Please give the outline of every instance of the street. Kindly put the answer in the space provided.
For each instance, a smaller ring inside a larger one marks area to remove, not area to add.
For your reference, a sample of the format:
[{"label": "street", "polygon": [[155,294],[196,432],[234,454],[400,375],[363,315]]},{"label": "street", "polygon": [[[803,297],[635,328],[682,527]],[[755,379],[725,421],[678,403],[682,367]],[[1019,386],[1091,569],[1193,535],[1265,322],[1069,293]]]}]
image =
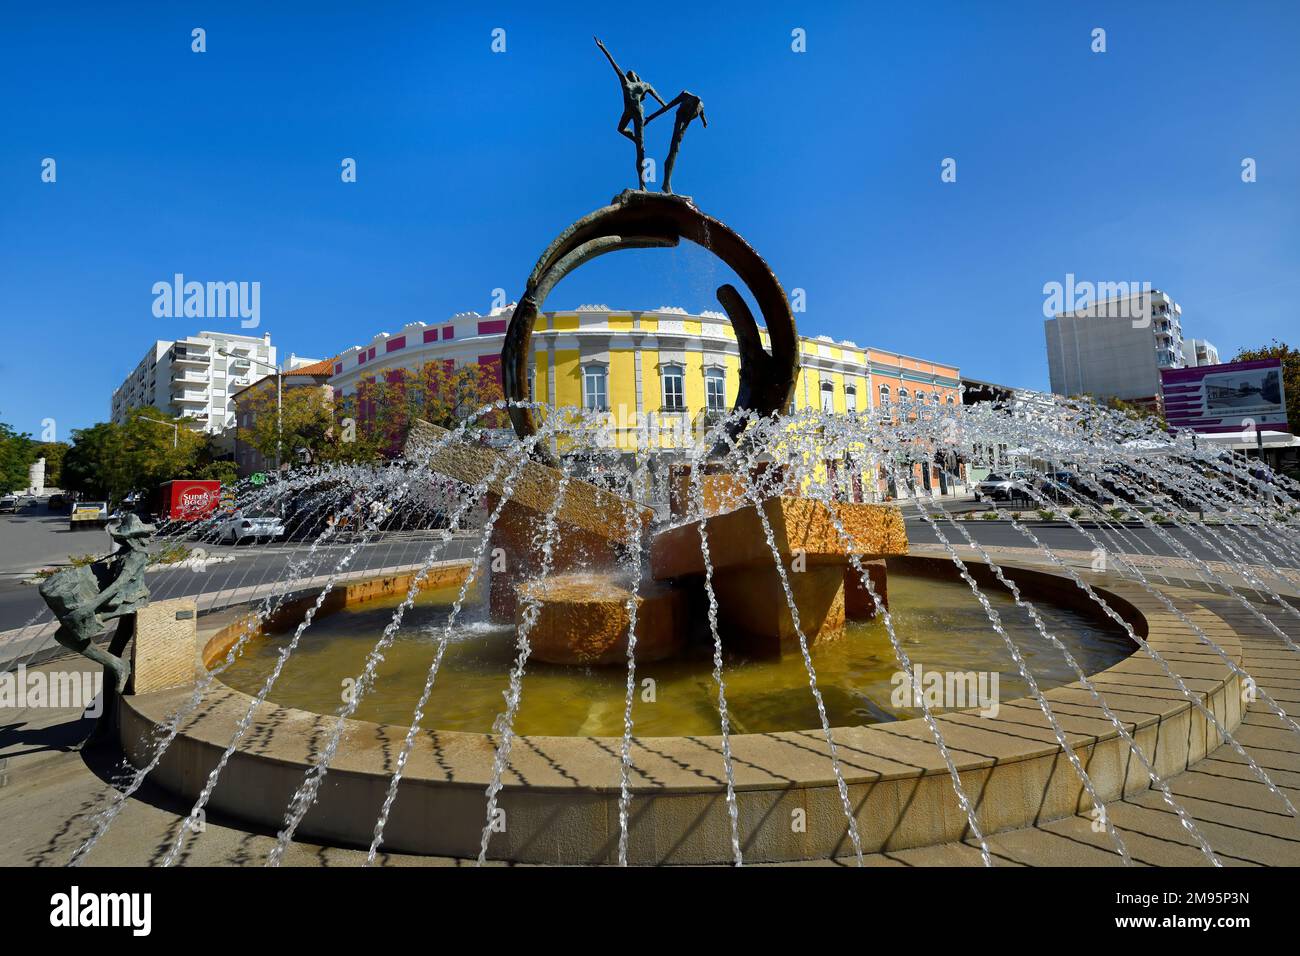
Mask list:
[{"label": "street", "polygon": [[[70,555],[107,552],[112,544],[105,533],[98,530],[70,532],[64,515],[50,515],[42,504],[38,513],[0,516],[0,632],[25,627],[36,620],[48,620],[48,613],[35,585],[24,579],[40,566],[65,563]],[[311,542],[291,542],[235,546],[185,542],[209,560],[184,567],[163,567],[150,571],[148,581],[155,600],[269,584],[281,580],[288,562],[305,558]],[[439,543],[440,531],[390,534],[359,547],[346,567],[350,572],[423,562],[434,549],[438,560],[468,557],[478,545],[477,532],[460,533],[444,546]],[[1120,530],[1087,529],[1107,549],[1123,549],[1137,554],[1177,556],[1175,549],[1152,529],[1126,528]],[[1034,547],[1032,542],[1004,521],[963,520],[960,526],[982,544],[992,547]],[[1084,534],[1060,523],[1036,523],[1029,526],[1044,544],[1056,551],[1092,551],[1098,546]],[[321,545],[307,573],[330,574],[353,546],[346,542]],[[918,515],[911,503],[902,503],[910,543],[921,545],[940,543],[934,529]],[[1226,548],[1208,547],[1186,532],[1171,528],[1163,530],[1205,561],[1228,560]],[[937,518],[947,540],[956,545],[966,544],[960,530]],[[956,514],[970,503],[945,501],[944,505]],[[1228,541],[1240,549],[1240,542],[1228,534]],[[1203,531],[1208,536],[1225,531]]]}]

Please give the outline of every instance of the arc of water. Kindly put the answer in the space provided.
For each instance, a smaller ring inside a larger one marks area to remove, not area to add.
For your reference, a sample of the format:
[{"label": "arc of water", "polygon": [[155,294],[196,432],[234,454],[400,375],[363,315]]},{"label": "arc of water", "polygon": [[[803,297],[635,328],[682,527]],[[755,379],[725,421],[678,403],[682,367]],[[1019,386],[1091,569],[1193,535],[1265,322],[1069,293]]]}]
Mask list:
[{"label": "arc of water", "polygon": [[500,499],[484,525],[476,555],[462,584],[443,629],[419,699],[417,703],[392,775],[389,783],[384,802],[375,826],[374,834],[367,856],[366,865],[371,867],[375,863],[386,825],[399,792],[399,784],[406,764],[413,750],[417,735],[454,627],[470,590],[477,578],[478,569],[496,524],[508,503],[513,497],[514,487],[513,482],[522,466],[529,458],[533,446],[540,441],[547,440],[554,430],[554,422],[544,421],[539,430],[524,441],[517,465],[504,480]]},{"label": "arc of water", "polygon": [[[188,699],[154,731],[149,744],[149,758],[144,765],[133,770],[120,788],[113,791],[109,804],[92,818],[92,833],[74,853],[68,865],[78,866],[108,830],[125,807],[127,801],[143,784],[148,775],[156,768],[186,719],[197,710],[219,673],[230,666],[239,655],[246,643],[257,630],[257,625],[268,618],[283,602],[292,589],[292,582],[286,579],[279,593],[266,596],[260,608],[245,622],[237,639],[228,650],[221,664],[201,675]],[[330,527],[314,541],[310,550],[313,554],[335,531]],[[341,560],[334,573],[340,573],[345,565]],[[353,513],[350,507],[344,511],[345,516]]]},{"label": "arc of water", "polygon": [[[1056,635],[1048,631],[1031,603],[1023,601],[1017,584],[1003,574],[1002,570],[978,541],[953,521],[973,548],[977,550],[999,580],[1012,594],[1017,603],[1026,609],[1040,634],[1059,650],[1084,687],[1116,728],[1117,732],[1141,763],[1153,786],[1159,789],[1165,802],[1177,816],[1181,824],[1194,838],[1209,861],[1215,866],[1221,866],[1208,841],[1185,808],[1178,803],[1167,783],[1159,776],[1152,762],[1112,709],[1078,662]],[[1032,531],[1017,519],[1008,516],[1013,527],[1031,540],[1041,549],[1046,548]]]},{"label": "arc of water", "polygon": [[[506,709],[495,722],[495,728],[500,738],[495,751],[492,776],[486,792],[487,797],[486,820],[482,833],[477,865],[482,866],[485,862],[488,847],[496,820],[497,799],[502,786],[502,778],[508,762],[513,738],[513,724],[522,694],[522,679],[531,648],[528,637],[540,614],[540,599],[531,590],[524,595],[524,614],[518,630],[518,652],[510,673],[508,688],[505,693]],[[554,555],[554,540],[558,525],[558,516],[568,489],[570,473],[561,458],[562,475],[557,486],[555,498],[546,515],[539,537],[542,556],[539,571],[538,583],[544,582],[549,575]]]},{"label": "arc of water", "polygon": [[[1170,666],[1167,660],[1133,629],[1132,625],[1114,610],[1074,569],[1059,558],[1051,548],[1045,548],[1044,553],[1113,620],[1123,628],[1128,636],[1156,663],[1184,697],[1215,729],[1219,735],[1249,766],[1253,775],[1280,800],[1293,817],[1296,809],[1267,774],[1213,713]],[[1152,588],[1138,569],[1118,555],[1117,560],[1154,596],[1161,597],[1156,589]],[[1096,538],[1067,515],[1066,520],[1078,532],[1098,546]],[[1045,502],[1042,496],[1029,489],[1031,495]],[[1207,638],[1203,638],[1213,648],[1218,646]],[[1229,657],[1219,648],[1222,657],[1227,661]],[[1194,631],[1201,631],[1187,619]]]},{"label": "arc of water", "polygon": [[692,465],[691,482],[692,507],[699,521],[700,546],[705,569],[704,585],[708,603],[708,622],[713,644],[713,664],[712,677],[718,689],[717,703],[720,717],[721,744],[726,790],[726,799],[734,864],[742,867],[743,860],[738,831],[738,809],[735,787],[734,769],[730,741],[730,729],[723,669],[722,641],[720,636],[718,604],[713,585],[713,571],[706,519],[703,514],[703,497],[702,468],[698,460]]},{"label": "arc of water", "polygon": [[[1141,570],[1121,554],[1115,554],[1116,561],[1133,576],[1137,583],[1194,633],[1198,639],[1216,653],[1235,675],[1249,682],[1249,686],[1254,687],[1258,696],[1280,720],[1295,733],[1300,734],[1300,727],[1260,685],[1251,674],[1232,659],[1230,655],[1165,594],[1150,584]],[[1157,535],[1174,549],[1183,551],[1200,564],[1204,573],[1210,575],[1231,592],[1231,587],[1191,551],[1149,519],[1143,518]],[[1067,514],[1066,521],[1095,544],[1100,543],[1075,520]],[[1277,787],[1271,788],[1293,816],[1297,813],[1289,800]],[[1248,608],[1276,631],[1277,627],[1243,599]],[[1216,719],[1216,729],[1226,732]],[[1266,775],[1260,782],[1269,782]]]},{"label": "arc of water", "polygon": [[627,866],[628,826],[631,791],[633,708],[635,696],[636,662],[635,658],[638,597],[642,575],[643,525],[639,501],[644,495],[646,463],[638,440],[635,453],[636,464],[629,501],[626,507],[626,532],[630,542],[630,562],[632,566],[632,578],[625,608],[628,619],[626,686],[623,720],[623,733],[620,745],[620,794],[618,806],[619,829],[618,862],[620,866]]},{"label": "arc of water", "polygon": [[[394,612],[380,639],[368,654],[363,670],[356,680],[353,693],[340,710],[328,742],[291,799],[284,826],[278,835],[277,843],[268,856],[267,866],[278,866],[300,823],[316,799],[321,785],[336,753],[349,719],[374,682],[377,669],[400,628],[406,612],[414,603],[437,555],[453,535],[471,506],[480,499],[505,468],[508,459],[502,456],[495,461],[488,474],[463,498],[440,535],[440,542],[430,549],[418,572],[413,576],[405,598]],[[527,459],[522,455],[516,458],[512,476],[521,470]]]},{"label": "arc of water", "polygon": [[[1249,527],[1252,522],[1273,541],[1267,546],[1277,555],[1295,560],[1300,557],[1300,540],[1282,533],[1282,529],[1294,530],[1293,514],[1295,506],[1291,506],[1289,514],[1285,512],[1282,521],[1277,521],[1258,500],[1250,497],[1241,489],[1232,466],[1226,466],[1220,461],[1204,452],[1185,452],[1182,460],[1177,461],[1177,473],[1187,484],[1203,490],[1199,497],[1202,510],[1207,502],[1216,510],[1224,503],[1228,508],[1228,514],[1246,518],[1247,530],[1254,536],[1254,530]],[[1224,478],[1228,478],[1231,483],[1225,484]]]},{"label": "arc of water", "polygon": [[[279,594],[268,595],[259,609],[244,625],[239,636],[229,649],[221,666],[201,675],[189,699],[156,730],[149,744],[150,756],[143,766],[135,769],[123,786],[115,791],[108,806],[92,818],[92,833],[73,855],[68,865],[77,866],[105,834],[131,797],[161,760],[163,755],[179,733],[180,727],[186,718],[197,710],[219,672],[232,664],[250,638],[257,630],[257,626],[279,607],[292,589],[292,580],[285,580]],[[493,408],[487,405],[469,417],[455,430],[439,438],[428,451],[431,456],[444,445],[462,436],[466,428]],[[308,555],[313,555],[336,532],[339,525],[329,527],[313,542]],[[359,540],[336,566],[330,585],[362,544]],[[351,518],[356,512],[356,500],[341,512],[341,517]]]},{"label": "arc of water", "polygon": [[[264,702],[305,632],[310,626],[328,594],[332,591],[337,579],[337,573],[321,591],[296,628],[292,638],[280,652],[272,670],[238,722],[235,731],[214,768],[210,772],[204,786],[187,816],[183,821],[162,865],[166,867],[175,863],[185,843],[185,839],[209,800],[224,769],[252,722],[257,710]],[[356,552],[352,550],[340,561],[340,571],[347,567]],[[398,488],[396,495],[399,499],[405,494],[410,484],[406,482]],[[366,528],[367,534],[375,529],[373,518]]]},{"label": "arc of water", "polygon": [[[1259,566],[1259,562],[1250,562],[1252,547],[1260,558],[1264,556],[1260,548],[1282,561],[1300,559],[1300,552],[1289,554],[1290,542],[1285,548],[1267,540],[1245,524],[1240,530],[1227,524],[1221,529],[1239,542],[1243,550],[1239,551],[1211,529],[1206,522],[1194,520],[1191,516],[1175,512],[1173,519],[1177,526],[1191,534],[1208,547],[1213,548],[1205,534],[1211,535],[1221,542],[1241,566],[1240,570],[1245,581],[1261,593],[1266,593],[1293,617],[1300,618],[1300,611],[1281,599],[1276,589],[1270,587],[1254,573],[1254,568]],[[1263,566],[1267,572],[1287,586],[1294,587],[1299,583],[1274,561],[1264,558]],[[1205,495],[1197,491],[1195,482],[1189,481],[1181,487],[1203,507],[1208,500]],[[1247,536],[1255,541],[1253,546]]]},{"label": "arc of water", "polygon": [[774,537],[770,522],[764,510],[764,502],[751,490],[747,494],[759,519],[780,580],[809,681],[809,685],[818,711],[823,736],[826,741],[832,768],[843,811],[846,817],[848,831],[858,865],[863,866],[862,847],[855,813],[852,806],[823,698],[817,683],[816,672],[787,573]]},{"label": "arc of water", "polygon": [[[1300,647],[1237,588],[1185,544],[1148,517],[1140,514],[1143,524],[1179,554],[1192,563],[1210,583],[1218,585],[1226,595],[1231,596],[1294,651],[1300,652]],[[1261,594],[1268,594],[1275,603],[1287,609],[1294,615],[1300,616],[1300,612],[1288,604],[1275,589],[1269,587],[1251,572],[1246,557],[1220,536],[1216,535],[1214,543],[1198,530],[1192,522],[1179,523],[1175,517],[1176,524],[1212,551],[1226,550],[1233,560],[1234,569]],[[1131,493],[1137,492],[1132,484],[1116,476],[1117,483]],[[1300,733],[1300,727],[1294,728]]]},{"label": "arc of water", "polygon": [[[828,507],[831,522],[840,538],[846,545],[849,562],[858,574],[862,584],[879,610],[893,651],[909,687],[916,686],[912,664],[897,634],[892,615],[874,585],[867,570],[856,553],[853,539],[844,527],[834,508]],[[973,805],[966,792],[948,746],[929,705],[922,695],[920,702],[924,722],[949,773],[955,796],[967,820],[967,824],[972,836],[979,844],[982,862],[987,868],[992,866],[992,858]]]},{"label": "arc of water", "polygon": [[[913,492],[918,495],[917,509],[922,518],[933,530],[955,566],[988,617],[995,631],[1002,639],[1032,697],[1049,724],[1057,742],[1093,803],[1094,811],[1103,822],[1109,835],[1125,865],[1132,865],[1132,861],[1124,842],[1114,827],[1093,782],[1067,738],[1050,704],[1042,692],[1020,649],[1001,623],[1000,616],[969,572],[968,568],[939,526],[922,506],[918,492],[913,482]],[[930,496],[930,501],[946,516],[942,506]]]},{"label": "arc of water", "polygon": [[[983,865],[992,866],[992,857],[981,829],[972,803],[966,793],[945,739],[927,703],[922,699],[921,704],[924,721],[948,770],[956,798],[966,816],[971,835],[979,843]],[[793,479],[792,484],[798,487],[812,477],[809,462],[812,457],[825,457],[825,437],[827,433],[836,434],[835,423],[824,413],[808,410],[798,419],[807,426],[799,436],[804,442],[813,441],[822,455],[814,456],[805,451],[800,452],[801,476]],[[886,630],[896,657],[910,685],[914,682],[912,665],[897,635],[892,617],[871,582],[869,576],[850,546],[849,562],[858,572],[868,592],[881,611]],[[833,509],[828,507],[832,521],[843,541],[852,541]],[[771,444],[778,444],[781,439],[789,440],[794,437],[784,428],[784,434],[772,435]],[[888,432],[895,424],[892,419],[882,420],[878,424]],[[884,443],[886,453],[892,454],[892,447]],[[829,497],[823,496],[822,501],[829,506]]]}]

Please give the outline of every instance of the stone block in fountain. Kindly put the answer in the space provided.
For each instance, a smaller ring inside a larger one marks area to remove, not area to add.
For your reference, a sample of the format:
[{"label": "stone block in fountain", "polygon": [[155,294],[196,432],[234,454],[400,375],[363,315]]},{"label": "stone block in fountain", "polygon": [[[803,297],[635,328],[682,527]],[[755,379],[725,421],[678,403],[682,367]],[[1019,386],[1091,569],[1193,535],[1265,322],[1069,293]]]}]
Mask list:
[{"label": "stone block in fountain", "polygon": [[[531,657],[551,663],[586,666],[626,663],[629,628],[628,604],[631,593],[627,585],[609,574],[577,572],[524,582],[517,587],[520,600],[531,598],[539,602],[539,615],[530,635]],[[636,661],[647,662],[674,656],[681,648],[690,625],[685,591],[661,582],[643,581],[637,592]]]},{"label": "stone block in fountain", "polygon": [[[605,578],[604,588],[618,590],[614,570],[631,536],[631,515],[637,515],[644,529],[651,521],[654,512],[604,488],[571,476],[555,519],[556,532],[552,539],[551,576],[583,571],[592,579]],[[512,622],[519,610],[519,588],[541,575],[541,556],[533,539],[556,502],[563,473],[558,469],[530,459],[514,474],[510,496],[496,523],[489,544],[489,559],[498,554],[502,560],[494,563],[489,584],[490,617],[499,622]],[[414,422],[406,444],[406,458],[426,463],[430,469],[474,487],[496,473],[487,485],[487,507],[495,510],[517,461],[497,449],[468,442],[451,443],[435,449],[435,442],[448,434],[447,430],[425,421]],[[567,656],[553,641],[544,660],[560,661]],[[584,657],[591,648],[575,647],[567,654],[575,660]]]},{"label": "stone block in fountain", "polygon": [[[851,503],[826,504],[810,499],[783,496],[766,500],[762,506],[797,609],[802,631],[810,642],[832,639],[841,633],[847,617],[873,617],[876,607],[849,562],[849,552],[833,521],[830,509],[854,544],[854,553],[863,560],[907,553],[907,539],[901,512],[889,506]],[[731,639],[753,654],[779,653],[798,637],[775,560],[758,513],[753,505],[705,518],[720,618]],[[692,521],[658,533],[651,546],[651,574],[658,581],[685,581],[702,578],[706,571],[700,543],[700,521]],[[865,564],[874,585],[884,599],[885,564],[878,560]]]}]

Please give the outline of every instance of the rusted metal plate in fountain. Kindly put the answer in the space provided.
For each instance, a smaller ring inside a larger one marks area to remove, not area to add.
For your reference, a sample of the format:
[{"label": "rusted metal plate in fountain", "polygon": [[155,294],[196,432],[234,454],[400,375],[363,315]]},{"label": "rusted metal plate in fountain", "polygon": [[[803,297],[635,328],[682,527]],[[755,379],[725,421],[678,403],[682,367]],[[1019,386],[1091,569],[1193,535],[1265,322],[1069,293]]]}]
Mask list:
[{"label": "rusted metal plate in fountain", "polygon": [[[530,635],[531,657],[549,663],[586,666],[625,663],[629,630],[628,601],[631,594],[626,584],[609,574],[578,572],[521,583],[517,588],[521,610],[529,596],[539,602],[539,614]],[[642,582],[637,595],[636,659],[641,663],[671,657],[680,650],[689,626],[686,596],[682,591],[657,582]]]},{"label": "rusted metal plate in fountain", "polygon": [[[809,565],[847,565],[849,550],[836,528],[827,504],[812,499],[780,497],[767,500],[763,505],[780,558],[787,565],[799,557]],[[774,558],[753,505],[706,519],[709,548],[715,573],[747,568],[772,567]],[[907,554],[907,536],[901,512],[894,506],[836,502],[834,514],[853,543],[853,553],[863,557]],[[699,520],[659,532],[653,539],[651,556],[652,576],[659,581],[704,574],[705,568],[700,543]]]},{"label": "rusted metal plate in fountain", "polygon": [[[644,524],[648,525],[654,513],[635,502],[593,484],[571,477],[556,518],[560,524],[582,529],[606,540],[625,541],[629,538],[629,512],[637,508]],[[496,449],[467,442],[450,443],[434,451],[435,442],[448,434],[448,430],[424,421],[416,421],[412,426],[406,445],[406,457],[427,464],[430,469],[472,486],[484,481],[507,456]],[[521,509],[540,515],[549,513],[557,497],[562,474],[561,470],[530,460],[524,464],[514,479],[510,496],[511,510]],[[502,496],[513,462],[500,467],[488,487],[489,495]]]}]

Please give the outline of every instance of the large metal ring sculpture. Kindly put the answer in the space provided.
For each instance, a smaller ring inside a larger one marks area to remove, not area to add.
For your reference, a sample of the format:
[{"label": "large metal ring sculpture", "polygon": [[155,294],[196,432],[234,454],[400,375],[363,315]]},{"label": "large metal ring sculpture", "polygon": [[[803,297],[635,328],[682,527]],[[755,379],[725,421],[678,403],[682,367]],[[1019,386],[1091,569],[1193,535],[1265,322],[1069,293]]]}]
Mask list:
[{"label": "large metal ring sculpture", "polygon": [[[675,247],[683,237],[711,251],[738,275],[758,303],[770,338],[771,354],[764,349],[755,319],[741,294],[730,284],[721,285],[716,293],[736,332],[740,356],[740,384],[734,409],[767,415],[787,407],[797,374],[797,333],[787,296],[769,266],[740,236],[723,223],[699,211],[689,199],[675,195],[628,190],[610,204],[574,222],[552,242],[535,265],[508,328],[501,356],[504,394],[513,401],[528,401],[528,364],[533,326],[551,289],[572,270],[595,257],[624,248]],[[517,434],[523,439],[536,433],[537,425],[532,409],[512,406],[509,412]],[[726,425],[733,442],[746,425],[745,419],[737,417]],[[538,453],[548,460],[554,457],[541,447]]]}]

